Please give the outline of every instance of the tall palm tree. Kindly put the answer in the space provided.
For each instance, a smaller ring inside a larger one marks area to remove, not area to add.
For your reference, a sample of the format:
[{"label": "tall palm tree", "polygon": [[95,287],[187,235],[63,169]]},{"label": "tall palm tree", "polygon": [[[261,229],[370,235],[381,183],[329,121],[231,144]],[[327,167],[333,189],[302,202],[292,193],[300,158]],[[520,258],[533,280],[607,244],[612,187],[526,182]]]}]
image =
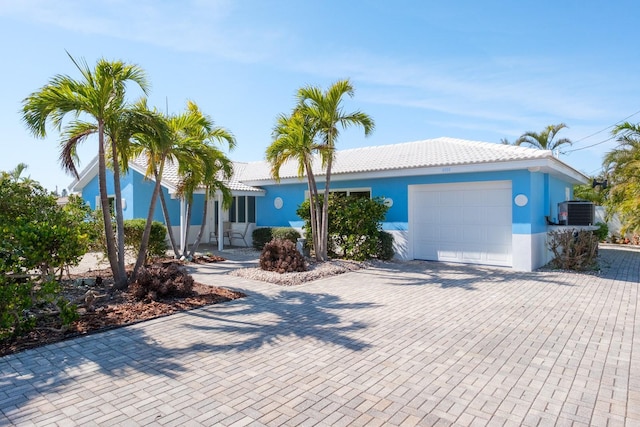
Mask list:
[{"label": "tall palm tree", "polygon": [[[215,197],[218,192],[222,195],[222,206],[226,209],[231,205],[232,199],[232,193],[225,183],[233,176],[233,165],[223,152],[214,146],[204,145],[204,149],[200,157],[203,163],[202,168],[201,184],[204,188],[205,194],[204,207],[199,231],[195,241],[187,257],[192,258],[199,245],[204,234],[208,210],[208,203],[211,198]],[[226,130],[219,128],[216,133],[218,138],[222,138],[226,140],[231,136]]]},{"label": "tall palm tree", "polygon": [[324,92],[318,87],[308,86],[299,89],[297,96],[301,113],[309,117],[313,131],[319,143],[322,162],[326,172],[325,185],[318,245],[316,249],[316,258],[322,261],[327,260],[328,246],[328,201],[330,188],[332,164],[335,156],[335,146],[340,133],[340,128],[344,129],[354,126],[362,127],[366,136],[370,135],[375,127],[373,119],[365,113],[358,111],[347,113],[343,111],[342,105],[345,95],[353,97],[354,89],[350,81],[346,79],[335,82]]},{"label": "tall palm tree", "polygon": [[[23,120],[30,131],[37,137],[46,138],[46,127],[49,122],[59,131],[63,130],[66,117],[70,114],[76,117],[89,117],[98,137],[98,170],[100,197],[105,228],[108,258],[117,287],[126,287],[127,277],[124,268],[124,252],[117,249],[110,213],[106,179],[106,125],[117,122],[126,106],[126,83],[130,82],[137,84],[146,94],[148,85],[144,71],[140,67],[117,61],[98,60],[93,70],[83,61],[79,62],[69,55],[72,61],[83,77],[77,80],[65,75],[56,75],[42,88],[28,96],[23,102]],[[63,142],[60,161],[64,170],[78,177],[76,147],[86,138],[78,137]],[[118,157],[115,154],[114,177],[115,182],[119,182]],[[116,210],[122,212],[121,198],[116,198]],[[117,150],[117,146],[112,143],[112,150]],[[75,120],[75,126],[79,126],[80,120]]]},{"label": "tall palm tree", "polygon": [[266,151],[266,159],[271,165],[271,175],[280,182],[280,168],[289,160],[298,161],[298,177],[306,175],[310,199],[310,219],[312,241],[314,252],[318,254],[317,245],[319,238],[318,232],[320,228],[320,203],[313,167],[314,155],[320,147],[314,141],[314,135],[309,116],[304,115],[299,109],[294,109],[290,116],[284,115],[278,116],[277,121],[272,133],[273,141]]},{"label": "tall palm tree", "polygon": [[523,134],[515,141],[515,145],[526,145],[535,148],[545,150],[555,151],[563,145],[572,145],[572,141],[570,139],[566,138],[555,139],[559,131],[568,127],[563,123],[548,126],[540,133],[528,131]]},{"label": "tall palm tree", "polygon": [[[207,202],[217,191],[221,191],[223,195],[223,206],[229,206],[231,199],[231,194],[225,183],[232,175],[233,170],[232,163],[221,150],[217,149],[216,144],[224,144],[231,150],[235,147],[236,141],[232,134],[226,129],[216,126],[211,118],[203,113],[195,103],[188,101],[186,112],[168,118],[168,123],[170,139],[168,145],[164,147],[165,151],[157,153],[156,164],[162,165],[168,159],[177,163],[179,173],[181,181],[177,192],[187,200],[187,225],[185,229],[186,235],[181,238],[186,241],[190,222],[193,197],[196,190],[200,188],[205,188],[205,207],[203,221],[195,244],[190,255],[185,247],[181,255],[186,257],[192,256],[200,241],[206,224]],[[176,249],[174,241],[174,253],[179,253]]]},{"label": "tall palm tree", "polygon": [[609,190],[607,204],[610,209],[619,213],[623,223],[623,232],[632,232],[636,233],[640,231],[640,124],[633,124],[626,122],[619,125],[612,131],[613,135],[617,135],[619,145],[605,156],[603,164],[609,179]]}]

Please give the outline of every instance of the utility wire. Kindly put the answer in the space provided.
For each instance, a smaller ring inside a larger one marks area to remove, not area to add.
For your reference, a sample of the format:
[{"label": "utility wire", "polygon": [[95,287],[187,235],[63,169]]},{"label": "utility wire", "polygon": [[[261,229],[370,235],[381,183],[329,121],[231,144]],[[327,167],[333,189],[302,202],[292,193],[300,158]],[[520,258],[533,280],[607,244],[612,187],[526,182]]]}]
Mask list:
[{"label": "utility wire", "polygon": [[616,137],[612,136],[611,137],[596,143],[582,147],[564,151],[563,152],[562,154],[566,154],[582,150],[596,146],[610,141],[614,139]]},{"label": "utility wire", "polygon": [[[578,143],[594,136],[614,127],[619,124],[640,113],[640,109],[632,114],[607,127],[573,142]],[[600,145],[610,141],[615,138],[613,136],[602,141],[583,147],[564,151],[562,154],[566,154]]]}]

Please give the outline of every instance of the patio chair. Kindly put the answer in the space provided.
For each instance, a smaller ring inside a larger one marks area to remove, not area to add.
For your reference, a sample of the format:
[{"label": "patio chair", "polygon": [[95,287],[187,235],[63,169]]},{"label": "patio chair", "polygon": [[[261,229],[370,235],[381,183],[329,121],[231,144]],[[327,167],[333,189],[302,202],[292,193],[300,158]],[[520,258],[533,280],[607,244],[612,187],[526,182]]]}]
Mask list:
[{"label": "patio chair", "polygon": [[[232,230],[231,229],[231,223],[229,222],[223,222],[223,243],[225,238],[229,241],[229,245],[231,245],[231,238],[230,234]],[[217,225],[214,230],[209,233],[209,243],[213,243],[217,244],[218,242],[218,230]]]},{"label": "patio chair", "polygon": [[246,236],[249,229],[250,224],[248,221],[245,225],[244,230],[242,231],[230,229],[228,236],[230,241],[235,238],[238,239],[242,239],[245,245],[245,248],[249,246],[246,240]]}]

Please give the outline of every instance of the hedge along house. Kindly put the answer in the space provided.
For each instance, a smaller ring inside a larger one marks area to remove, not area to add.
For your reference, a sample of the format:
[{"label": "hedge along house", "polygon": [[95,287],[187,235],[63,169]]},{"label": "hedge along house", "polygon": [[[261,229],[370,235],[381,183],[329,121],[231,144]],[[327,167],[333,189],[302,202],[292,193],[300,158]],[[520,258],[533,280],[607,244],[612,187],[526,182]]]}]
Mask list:
[{"label": "hedge along house", "polygon": [[[549,262],[549,252],[546,247],[548,222],[557,223],[559,202],[573,199],[573,185],[589,182],[587,177],[553,156],[550,151],[507,145],[447,138],[337,151],[332,170],[330,192],[341,192],[348,195],[383,197],[390,208],[382,228],[393,234],[396,257],[407,260],[412,259],[445,261],[503,266],[523,271],[530,271]],[[263,189],[266,196],[256,200],[257,226],[302,226],[295,210],[308,195],[306,180],[297,177],[297,164],[290,162],[280,169],[281,182],[277,183],[269,176],[270,166],[265,161],[238,165],[235,178],[246,185]],[[319,189],[323,187],[324,174],[318,160],[314,166]]]},{"label": "hedge along house", "polygon": [[[264,196],[264,190],[247,186],[240,182],[232,181],[226,184],[233,194],[233,202],[230,209],[224,211],[220,202],[222,196],[219,194],[208,200],[207,215],[202,243],[216,242],[220,251],[224,248],[225,240],[229,245],[245,243],[227,231],[236,231],[250,236],[256,221],[256,197]],[[187,206],[185,200],[176,195],[180,180],[176,165],[166,162],[161,187],[168,209],[172,232],[182,250],[188,244],[194,243],[201,226],[205,200],[204,188],[197,190],[193,197],[190,227],[187,234],[186,225]],[[124,219],[147,218],[155,180],[144,178],[146,167],[146,159],[139,157],[129,163],[129,171],[121,176],[121,185]],[[92,161],[69,186],[70,191],[80,194],[93,210],[100,206],[98,178],[98,162],[96,157]],[[110,200],[114,200],[113,173],[107,169],[107,190]],[[159,197],[154,212],[154,220],[165,223]],[[227,223],[230,229],[224,229]]]},{"label": "hedge along house", "polygon": [[[588,182],[588,178],[553,156],[550,151],[514,146],[449,138],[438,139],[337,151],[333,166],[330,191],[351,195],[383,198],[390,207],[383,228],[394,235],[396,258],[445,261],[502,266],[529,272],[549,261],[549,255],[546,245],[548,222],[558,222],[558,203],[573,199],[573,185]],[[272,177],[270,164],[262,162],[234,163],[234,178],[228,185],[234,196],[233,208],[224,212],[217,200],[211,200],[208,208],[207,233],[216,231],[222,236],[223,224],[228,221],[235,230],[248,229],[248,236],[254,227],[283,226],[302,227],[302,222],[295,212],[308,195],[306,178],[297,176],[297,163],[291,162],[281,167],[279,184]],[[129,173],[122,178],[125,218],[146,218],[153,182],[144,180],[145,163],[139,159],[131,163]],[[175,194],[179,180],[175,168],[168,166],[163,177],[162,188],[168,202],[174,235],[181,236],[185,221],[185,204]],[[97,161],[86,168],[69,189],[78,192],[94,209],[98,201]],[[204,194],[194,196],[191,234],[187,237],[190,243],[194,240],[201,222]],[[318,158],[313,168],[319,189],[323,190],[324,174]],[[164,221],[159,204],[155,216],[155,220]],[[225,239],[218,239],[218,248],[223,249]]]}]

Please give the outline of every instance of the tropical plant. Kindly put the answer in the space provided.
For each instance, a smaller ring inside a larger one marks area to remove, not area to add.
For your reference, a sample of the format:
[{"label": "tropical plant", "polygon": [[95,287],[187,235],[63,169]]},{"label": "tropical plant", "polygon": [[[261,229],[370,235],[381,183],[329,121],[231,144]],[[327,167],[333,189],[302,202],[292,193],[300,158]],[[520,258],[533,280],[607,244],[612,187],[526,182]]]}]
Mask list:
[{"label": "tropical plant", "polygon": [[15,181],[15,182],[26,181],[31,180],[29,179],[31,178],[22,176],[22,174],[27,168],[28,170],[28,165],[24,163],[19,163],[14,169],[8,172],[7,173],[9,178]]},{"label": "tropical plant", "polygon": [[554,151],[565,145],[572,145],[571,139],[565,138],[555,139],[559,131],[560,131],[568,126],[563,123],[548,126],[540,133],[530,131],[526,132],[515,141],[515,145],[519,146],[524,145],[539,149]]},{"label": "tropical plant", "polygon": [[365,113],[358,111],[348,113],[343,111],[343,101],[345,96],[353,97],[354,89],[349,79],[337,81],[324,92],[319,88],[314,86],[307,86],[300,89],[297,96],[301,113],[310,120],[313,133],[317,140],[322,161],[325,171],[324,200],[317,235],[317,242],[314,236],[314,244],[317,260],[327,261],[328,239],[328,201],[330,189],[332,166],[335,155],[336,145],[340,132],[340,128],[344,129],[354,126],[362,127],[366,136],[370,135],[375,127],[373,119]]},{"label": "tropical plant", "polygon": [[[194,102],[188,102],[187,111],[180,115],[169,117],[168,122],[170,133],[169,149],[164,156],[157,157],[153,162],[160,167],[167,158],[177,162],[178,172],[181,180],[177,189],[177,194],[184,198],[187,203],[186,224],[182,241],[186,242],[190,227],[193,197],[197,189],[204,189],[205,199],[202,222],[196,240],[190,252],[184,247],[181,255],[187,258],[193,256],[202,238],[206,224],[208,200],[219,192],[222,196],[223,207],[230,206],[232,199],[231,192],[226,185],[226,181],[230,179],[233,173],[233,164],[223,152],[215,144],[224,142],[229,149],[233,149],[235,145],[235,139],[229,131],[221,127],[216,126],[211,118],[203,113]],[[169,219],[165,212],[165,220]],[[174,245],[174,253],[178,252]]]},{"label": "tropical plant", "polygon": [[[343,110],[343,101],[345,96],[353,97],[355,91],[349,79],[335,82],[325,92],[315,86],[306,86],[299,89],[297,95],[298,103],[290,116],[280,116],[273,133],[274,141],[267,151],[267,159],[272,165],[272,174],[277,180],[279,176],[279,169],[287,160],[297,160],[299,177],[306,172],[310,196],[311,233],[316,259],[320,261],[326,261],[328,256],[328,200],[331,181],[331,173],[335,152],[335,146],[341,130],[353,126],[362,126],[367,137],[374,130],[374,123],[370,116],[360,111],[348,113]],[[324,204],[320,205],[319,193],[313,172],[313,162],[315,154],[319,154],[325,174],[324,197]]]},{"label": "tropical plant", "polygon": [[252,235],[252,239],[253,247],[258,250],[262,250],[265,244],[274,239],[281,240],[288,240],[295,244],[297,243],[297,239],[301,237],[300,233],[295,229],[291,227],[261,227],[253,230]]},{"label": "tropical plant", "polygon": [[33,306],[49,304],[51,309],[58,312],[67,323],[75,319],[75,308],[60,295],[60,287],[56,280],[56,274],[61,274],[70,266],[78,263],[87,250],[91,235],[91,223],[87,221],[89,210],[80,197],[71,196],[68,204],[62,207],[57,204],[55,196],[33,181],[17,182],[9,173],[0,173],[0,338],[21,333],[33,326],[35,319],[29,311]]},{"label": "tropical plant", "polygon": [[274,239],[265,244],[259,258],[259,264],[262,270],[273,271],[281,274],[295,272],[303,272],[307,270],[307,266],[303,256],[297,249],[296,244],[288,240]]},{"label": "tropical plant", "polygon": [[[357,260],[364,260],[377,257],[381,249],[381,225],[389,208],[384,203],[382,198],[349,197],[333,193],[329,198],[329,226],[328,230],[329,238],[328,252],[334,256]],[[298,207],[297,214],[308,224],[310,220],[309,213],[308,198]]]},{"label": "tropical plant", "polygon": [[273,131],[273,143],[267,148],[266,155],[267,160],[271,165],[271,174],[278,182],[280,179],[279,170],[287,161],[297,161],[298,167],[297,171],[299,178],[306,174],[307,180],[307,185],[311,200],[315,202],[309,205],[311,219],[310,223],[311,241],[314,247],[318,241],[320,202],[313,169],[314,155],[320,148],[314,141],[315,134],[309,116],[303,114],[298,107],[289,116],[283,115],[278,116],[276,125]]},{"label": "tropical plant", "polygon": [[[23,102],[23,120],[30,131],[37,137],[46,138],[46,127],[48,123],[68,137],[62,144],[60,159],[63,169],[78,178],[76,166],[78,144],[94,133],[98,135],[98,173],[101,207],[109,206],[109,196],[107,192],[106,172],[107,162],[106,147],[110,143],[116,198],[116,215],[118,223],[122,221],[122,200],[119,194],[120,188],[118,144],[117,124],[122,118],[123,113],[128,107],[125,96],[128,81],[137,85],[145,94],[148,86],[144,71],[140,67],[117,61],[98,60],[93,70],[83,61],[79,62],[69,55],[72,61],[83,77],[77,80],[65,75],[57,75],[39,90],[28,96]],[[117,242],[115,236],[109,209],[102,209],[108,258],[114,277],[116,287],[123,288],[127,286],[127,277],[124,267],[124,244],[123,227],[120,223]],[[69,125],[65,123],[65,118],[70,114],[74,117]],[[107,135],[111,140],[107,142]]]},{"label": "tropical plant", "polygon": [[608,177],[609,192],[606,204],[610,211],[619,213],[622,224],[622,234],[640,232],[640,124],[633,124],[626,122],[617,126],[612,133],[618,136],[618,146],[605,156],[603,164]]}]

